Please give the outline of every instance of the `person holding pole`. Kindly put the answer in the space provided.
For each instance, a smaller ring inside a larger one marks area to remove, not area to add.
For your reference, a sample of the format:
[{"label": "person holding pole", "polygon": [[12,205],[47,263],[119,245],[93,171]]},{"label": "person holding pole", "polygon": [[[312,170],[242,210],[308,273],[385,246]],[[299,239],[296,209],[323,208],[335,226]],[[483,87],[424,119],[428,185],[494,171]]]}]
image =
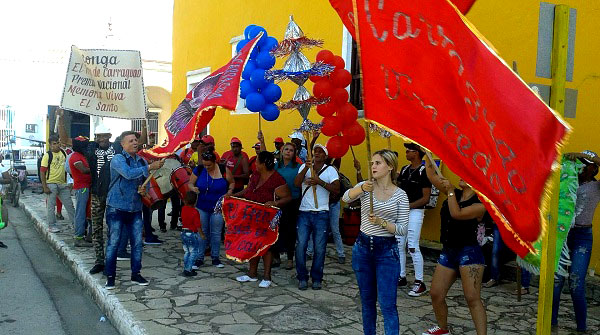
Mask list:
[{"label": "person holding pole", "polygon": [[149,171],[156,170],[163,166],[165,160],[155,161],[148,165],[143,158],[137,155],[138,149],[138,142],[135,131],[124,131],[120,137],[121,145],[123,149],[121,153],[115,155],[110,163],[111,180],[106,202],[106,219],[109,233],[106,251],[105,272],[107,279],[105,289],[115,289],[115,283],[117,252],[121,234],[125,229],[128,233],[131,247],[131,281],[139,285],[146,286],[149,282],[140,275],[142,263],[142,230],[143,226],[141,194],[145,192],[145,181],[149,175]]},{"label": "person holding pole", "polygon": [[[600,199],[600,182],[594,178],[598,174],[600,163],[600,157],[594,152],[587,150],[580,153],[570,153],[565,155],[568,159],[581,161],[585,166],[579,174],[579,186],[577,190],[574,225],[568,233],[567,242],[571,264],[569,268],[569,287],[574,309],[577,328],[577,332],[585,332],[587,328],[587,310],[585,278],[587,274],[591,256],[593,239],[592,230],[592,223],[595,211]],[[558,312],[562,290],[565,280],[565,276],[555,274],[551,323],[554,327],[558,325]]]},{"label": "person holding pole", "polygon": [[[395,185],[398,162],[397,156],[390,150],[385,149],[375,152],[372,157],[371,179],[359,183],[344,193],[342,200],[347,203],[361,199],[361,218],[360,231],[352,250],[352,267],[355,273],[358,283],[362,306],[363,330],[364,334],[376,334],[376,304],[378,300],[384,320],[384,331],[386,335],[399,334],[399,321],[397,307],[397,291],[396,287],[399,276],[399,254],[395,236],[406,236],[409,220],[409,201],[405,192]],[[373,201],[371,207],[369,198],[373,193]]]},{"label": "person holding pole", "polygon": [[[317,290],[321,289],[321,283],[323,275],[329,218],[329,192],[338,193],[340,188],[338,174],[334,167],[325,164],[328,153],[327,148],[320,144],[315,144],[312,159],[307,158],[306,163],[300,166],[298,175],[294,178],[294,185],[301,188],[299,213],[297,221],[297,227],[298,243],[296,249],[296,270],[300,290],[306,290],[308,286],[308,274],[306,266],[306,254],[309,238],[312,234],[314,244],[314,256],[311,269],[312,289]],[[316,187],[316,193],[311,190]],[[315,171],[314,177],[311,171]]]},{"label": "person holding pole", "polygon": [[443,203],[440,214],[441,218],[441,233],[440,240],[443,244],[443,248],[433,275],[430,291],[434,313],[438,324],[425,331],[421,335],[449,335],[448,318],[448,307],[445,299],[448,292],[460,273],[464,295],[474,323],[477,335],[487,335],[487,320],[486,311],[481,299],[481,288],[485,262],[482,250],[477,240],[477,229],[479,222],[483,221],[484,217],[489,215],[473,189],[461,179],[458,184],[459,188],[454,186],[435,169],[437,167],[428,153],[426,157],[426,169],[428,180],[449,198]]}]

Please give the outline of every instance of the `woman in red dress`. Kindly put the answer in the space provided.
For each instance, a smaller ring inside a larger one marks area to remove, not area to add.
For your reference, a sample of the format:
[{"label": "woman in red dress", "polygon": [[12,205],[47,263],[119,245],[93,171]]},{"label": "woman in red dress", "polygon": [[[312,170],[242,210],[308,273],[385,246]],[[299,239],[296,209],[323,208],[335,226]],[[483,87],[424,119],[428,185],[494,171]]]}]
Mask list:
[{"label": "woman in red dress", "polygon": [[[247,187],[233,196],[240,197],[263,204],[280,208],[291,200],[291,193],[284,178],[280,174],[274,170],[275,162],[274,156],[271,152],[263,151],[257,155],[256,164],[256,169],[257,173],[253,173]],[[266,288],[271,285],[271,266],[273,258],[273,254],[270,249],[263,257],[262,255],[264,266],[264,277],[259,284],[259,287]],[[236,280],[240,282],[256,282],[258,265],[260,258],[259,256],[249,260],[249,269],[248,274],[237,277]]]}]

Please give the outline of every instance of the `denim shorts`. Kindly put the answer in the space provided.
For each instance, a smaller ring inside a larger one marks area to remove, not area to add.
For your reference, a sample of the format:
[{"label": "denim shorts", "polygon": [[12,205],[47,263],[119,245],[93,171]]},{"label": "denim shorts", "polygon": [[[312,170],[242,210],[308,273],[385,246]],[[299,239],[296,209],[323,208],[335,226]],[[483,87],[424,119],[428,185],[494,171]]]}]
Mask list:
[{"label": "denim shorts", "polygon": [[439,264],[445,267],[456,270],[458,271],[460,266],[475,265],[485,265],[485,261],[481,247],[478,245],[470,245],[472,246],[458,247],[445,247],[443,248],[438,261]]}]

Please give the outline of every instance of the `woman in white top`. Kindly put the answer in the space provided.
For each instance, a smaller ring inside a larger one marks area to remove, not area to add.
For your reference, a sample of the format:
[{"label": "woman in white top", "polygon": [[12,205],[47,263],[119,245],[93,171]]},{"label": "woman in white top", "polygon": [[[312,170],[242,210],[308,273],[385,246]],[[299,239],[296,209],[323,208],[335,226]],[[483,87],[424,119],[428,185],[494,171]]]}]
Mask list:
[{"label": "woman in white top", "polygon": [[[352,252],[352,267],[355,272],[360,292],[362,306],[363,328],[364,334],[376,334],[376,302],[379,301],[384,320],[385,335],[399,334],[399,322],[396,304],[397,294],[397,284],[399,277],[399,254],[395,239],[396,235],[406,236],[409,217],[409,202],[406,193],[395,184],[398,161],[396,154],[389,150],[381,150],[374,153],[372,157],[372,170],[373,180],[362,182],[358,184],[344,194],[343,201],[347,203],[361,199],[361,222],[360,231]],[[369,192],[373,192],[373,214],[370,213]]]}]

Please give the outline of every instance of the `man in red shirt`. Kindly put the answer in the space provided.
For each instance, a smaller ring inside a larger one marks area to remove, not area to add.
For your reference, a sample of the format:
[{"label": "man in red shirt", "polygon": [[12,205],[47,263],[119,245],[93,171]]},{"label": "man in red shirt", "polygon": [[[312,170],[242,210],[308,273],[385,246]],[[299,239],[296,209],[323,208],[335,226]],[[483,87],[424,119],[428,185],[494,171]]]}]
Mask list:
[{"label": "man in red shirt", "polygon": [[249,159],[250,173],[252,174],[256,172],[256,161],[257,157],[261,150],[261,142],[257,142],[253,147],[255,149],[256,155],[252,157]]},{"label": "man in red shirt", "polygon": [[230,142],[231,150],[224,153],[221,159],[222,162],[225,163],[226,167],[231,170],[235,181],[235,187],[233,193],[236,193],[242,190],[247,183],[250,175],[249,160],[248,155],[242,151],[242,143],[237,137],[233,137]]},{"label": "man in red shirt", "polygon": [[189,148],[186,148],[181,152],[180,157],[183,164],[188,165],[193,154],[197,152],[198,147],[201,143],[200,137],[196,137],[191,143]]},{"label": "man in red shirt", "polygon": [[73,152],[69,157],[68,163],[73,180],[73,189],[75,192],[76,203],[74,223],[75,227],[75,247],[91,247],[92,244],[84,239],[84,235],[86,228],[86,212],[88,200],[90,195],[91,179],[89,164],[84,154],[88,147],[89,141],[86,137],[80,136],[73,139]]}]

